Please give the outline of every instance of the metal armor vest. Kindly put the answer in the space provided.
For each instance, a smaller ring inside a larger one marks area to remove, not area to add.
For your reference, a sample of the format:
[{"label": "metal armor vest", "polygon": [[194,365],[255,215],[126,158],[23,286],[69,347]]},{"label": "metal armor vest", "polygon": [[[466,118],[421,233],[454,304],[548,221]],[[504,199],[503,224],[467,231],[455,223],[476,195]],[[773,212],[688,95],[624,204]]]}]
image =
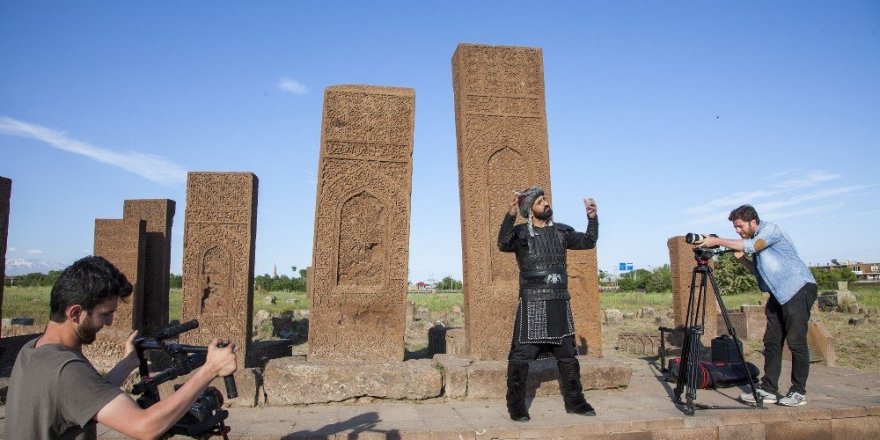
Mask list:
[{"label": "metal armor vest", "polygon": [[526,236],[520,238],[528,241],[528,246],[517,251],[516,256],[520,272],[519,282],[520,290],[520,297],[528,301],[542,301],[558,299],[570,299],[567,287],[568,276],[567,271],[565,239],[565,233],[556,224],[543,228],[535,228],[536,236],[529,236],[527,228],[523,228],[518,231]]}]

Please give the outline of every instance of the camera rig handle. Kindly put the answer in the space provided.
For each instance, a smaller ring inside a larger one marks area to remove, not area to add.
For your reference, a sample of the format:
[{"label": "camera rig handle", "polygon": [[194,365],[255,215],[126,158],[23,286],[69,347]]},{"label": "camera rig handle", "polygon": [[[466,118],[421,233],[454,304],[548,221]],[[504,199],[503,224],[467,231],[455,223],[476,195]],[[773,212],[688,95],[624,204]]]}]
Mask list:
[{"label": "camera rig handle", "polygon": [[[224,377],[224,383],[225,385],[227,398],[232,399],[238,397],[237,386],[233,375],[231,374]],[[229,343],[220,343],[217,347],[226,347]]]}]

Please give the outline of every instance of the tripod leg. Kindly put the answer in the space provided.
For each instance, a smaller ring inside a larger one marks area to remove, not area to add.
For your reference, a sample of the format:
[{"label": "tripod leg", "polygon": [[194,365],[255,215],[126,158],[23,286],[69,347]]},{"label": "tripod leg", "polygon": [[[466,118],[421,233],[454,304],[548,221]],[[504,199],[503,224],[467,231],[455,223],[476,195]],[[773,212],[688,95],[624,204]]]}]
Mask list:
[{"label": "tripod leg", "polygon": [[711,283],[729,335],[732,337],[737,348],[738,357],[745,374],[748,379],[750,387],[756,403],[756,407],[763,408],[763,397],[757,393],[757,389],[744,357],[744,353],[743,348],[737,337],[735,329],[731,322],[722,298],[716,281],[712,273],[711,268],[708,268],[708,276]]}]

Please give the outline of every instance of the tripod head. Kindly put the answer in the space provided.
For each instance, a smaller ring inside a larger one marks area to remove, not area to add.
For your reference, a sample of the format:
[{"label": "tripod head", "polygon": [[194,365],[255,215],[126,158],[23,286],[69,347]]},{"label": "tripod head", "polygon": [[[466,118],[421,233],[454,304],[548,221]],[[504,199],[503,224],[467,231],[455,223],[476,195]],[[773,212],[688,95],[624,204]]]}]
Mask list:
[{"label": "tripod head", "polygon": [[693,248],[694,256],[698,266],[704,266],[708,265],[708,261],[712,259],[714,256],[735,251],[732,249],[708,248],[703,248],[697,247]]}]

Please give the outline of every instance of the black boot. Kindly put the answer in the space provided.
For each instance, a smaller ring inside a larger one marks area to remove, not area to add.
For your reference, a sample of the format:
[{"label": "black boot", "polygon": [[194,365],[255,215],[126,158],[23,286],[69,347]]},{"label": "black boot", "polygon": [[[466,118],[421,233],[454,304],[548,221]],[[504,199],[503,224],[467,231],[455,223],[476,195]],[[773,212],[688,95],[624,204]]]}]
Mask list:
[{"label": "black boot", "polygon": [[508,361],[507,384],[507,393],[506,398],[508,411],[512,420],[522,422],[528,422],[530,419],[525,403],[529,366],[528,362]]},{"label": "black boot", "polygon": [[576,358],[573,362],[557,362],[559,373],[558,379],[561,393],[564,401],[566,412],[581,415],[595,416],[596,414],[592,406],[584,399],[582,384],[581,385],[579,363]]}]

